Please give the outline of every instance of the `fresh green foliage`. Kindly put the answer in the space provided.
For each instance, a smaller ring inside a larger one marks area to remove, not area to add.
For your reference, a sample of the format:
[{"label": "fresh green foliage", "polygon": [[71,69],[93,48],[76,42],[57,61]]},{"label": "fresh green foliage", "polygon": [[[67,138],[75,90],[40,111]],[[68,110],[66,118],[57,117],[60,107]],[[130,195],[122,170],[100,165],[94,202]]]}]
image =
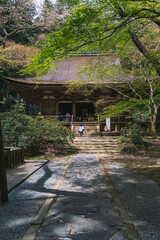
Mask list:
[{"label": "fresh green foliage", "polygon": [[[40,54],[36,56],[33,62],[28,66],[28,70],[31,71],[36,68],[42,69],[42,73],[46,72],[52,66],[52,62],[60,60],[78,50],[84,52],[96,51],[98,52],[119,51],[119,55],[124,51],[122,58],[122,62],[127,59],[129,69],[132,62],[130,59],[129,47],[134,45],[137,49],[147,60],[150,63],[154,66],[158,74],[160,73],[159,60],[158,56],[160,51],[158,41],[159,29],[160,23],[159,19],[160,13],[160,3],[153,1],[140,1],[106,0],[108,1],[100,0],[96,0],[92,1],[79,1],[74,7],[70,8],[70,13],[63,24],[54,23],[54,31],[45,38],[39,45],[41,48]],[[137,65],[135,60],[133,66]]]},{"label": "fresh green foliage", "polygon": [[14,105],[10,112],[4,113],[2,115],[2,128],[5,146],[19,146],[23,145],[26,151],[26,153],[35,154],[41,150],[45,150],[49,148],[53,151],[57,151],[63,152],[66,147],[70,147],[69,141],[71,141],[74,137],[74,133],[69,130],[65,125],[66,124],[55,119],[46,119],[42,117],[37,117],[33,118],[25,114],[25,110],[23,104],[16,103],[18,104]]},{"label": "fresh green foliage", "polygon": [[[107,115],[107,117],[111,117],[119,115],[128,110],[132,110],[137,111],[139,115],[140,115],[145,119],[147,115],[149,121],[151,125],[151,131],[154,137],[155,135],[156,137],[156,126],[157,116],[158,110],[160,106],[160,83],[159,78],[160,77],[144,75],[126,84],[126,87],[122,88],[122,90],[117,90],[119,94],[123,96],[124,99],[116,104],[116,105],[112,107],[107,107],[110,108],[103,112],[103,116],[101,117],[102,121]],[[116,91],[116,87],[114,87],[115,89]]]},{"label": "fresh green foliage", "polygon": [[131,131],[131,140],[133,143],[137,148],[141,148],[143,145],[143,140],[141,134],[141,129],[139,125],[135,124],[133,126],[132,124]]},{"label": "fresh green foliage", "polygon": [[144,148],[144,142],[141,135],[142,134],[142,130],[139,125],[135,124],[132,124],[128,130],[127,128],[124,134],[123,132],[124,136],[121,137],[120,140],[121,151],[124,152],[131,153],[135,153],[139,150],[143,150]]},{"label": "fresh green foliage", "polygon": [[121,101],[119,102],[115,105],[111,107],[111,108],[107,110],[102,112],[101,119],[102,121],[105,120],[106,116],[109,117],[114,117],[120,115],[128,110],[134,109],[137,104],[138,106],[138,103],[135,103],[137,102],[131,99],[128,101]]}]

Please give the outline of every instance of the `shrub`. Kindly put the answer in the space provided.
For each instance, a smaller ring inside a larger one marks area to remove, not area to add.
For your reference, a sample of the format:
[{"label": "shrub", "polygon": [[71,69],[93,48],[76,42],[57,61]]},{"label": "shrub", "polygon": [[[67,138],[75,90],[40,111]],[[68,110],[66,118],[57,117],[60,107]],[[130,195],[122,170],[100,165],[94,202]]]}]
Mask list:
[{"label": "shrub", "polygon": [[138,150],[136,146],[132,144],[130,145],[124,145],[122,149],[121,150],[122,152],[127,153],[136,153]]},{"label": "shrub", "polygon": [[19,146],[23,145],[26,152],[26,154],[30,154],[34,155],[38,153],[39,151],[43,151],[49,148],[53,151],[62,152],[66,149],[70,147],[69,141],[72,141],[75,136],[75,134],[66,127],[64,122],[61,122],[55,119],[49,118],[51,119],[46,119],[42,117],[37,117],[33,118],[25,114],[25,109],[23,104],[18,103],[14,105],[10,112],[4,113],[2,115],[2,127],[4,142],[4,146]]},{"label": "shrub", "polygon": [[126,136],[122,136],[120,139],[120,144],[122,153],[123,152],[134,153],[138,151],[138,149],[144,149],[144,142],[141,135],[141,131],[140,127],[136,124],[133,124],[130,129],[129,128],[127,135],[125,131]]},{"label": "shrub", "polygon": [[135,130],[134,132],[133,130],[130,137],[133,144],[138,148],[139,148],[143,147],[144,143],[143,139],[142,138],[142,137],[139,132]]}]

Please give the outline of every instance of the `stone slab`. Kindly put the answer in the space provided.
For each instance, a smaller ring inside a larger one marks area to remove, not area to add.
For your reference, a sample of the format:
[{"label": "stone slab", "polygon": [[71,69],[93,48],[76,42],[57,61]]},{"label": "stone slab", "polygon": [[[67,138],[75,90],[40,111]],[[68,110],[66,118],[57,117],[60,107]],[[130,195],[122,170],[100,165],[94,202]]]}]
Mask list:
[{"label": "stone slab", "polygon": [[111,231],[95,231],[87,233],[80,233],[72,235],[71,238],[73,240],[110,240],[110,236],[111,237],[113,233],[112,229]]},{"label": "stone slab", "polygon": [[72,224],[72,226],[74,230],[75,233],[89,232],[100,231],[105,231],[112,232],[110,227],[107,226],[102,223],[95,221],[91,219],[86,219],[86,220],[80,223],[76,223]]},{"label": "stone slab", "polygon": [[44,226],[40,229],[39,236],[52,237],[67,237],[69,234],[71,230],[70,226],[66,224],[62,223],[55,223],[57,224],[46,226]]}]

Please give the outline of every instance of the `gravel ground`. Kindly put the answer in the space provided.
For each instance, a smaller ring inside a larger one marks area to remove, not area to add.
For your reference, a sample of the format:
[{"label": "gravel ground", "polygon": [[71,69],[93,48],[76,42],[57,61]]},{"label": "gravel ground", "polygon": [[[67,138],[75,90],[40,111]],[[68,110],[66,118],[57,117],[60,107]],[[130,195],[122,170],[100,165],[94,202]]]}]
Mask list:
[{"label": "gravel ground", "polygon": [[122,199],[125,204],[125,206],[129,213],[130,217],[139,233],[140,237],[144,240],[160,240],[160,187],[156,185],[153,181],[147,179],[143,176],[135,174],[123,168],[123,166],[119,163],[113,163],[105,163],[104,166],[110,169],[109,173],[113,181],[116,185],[121,194]]},{"label": "gravel ground", "polygon": [[28,228],[30,222],[37,213],[40,208],[48,196],[53,193],[52,190],[58,178],[62,173],[66,165],[66,163],[51,162],[45,166],[35,173],[30,177],[23,183],[15,189],[9,194],[9,202],[0,208],[0,240],[17,240],[21,239]]}]

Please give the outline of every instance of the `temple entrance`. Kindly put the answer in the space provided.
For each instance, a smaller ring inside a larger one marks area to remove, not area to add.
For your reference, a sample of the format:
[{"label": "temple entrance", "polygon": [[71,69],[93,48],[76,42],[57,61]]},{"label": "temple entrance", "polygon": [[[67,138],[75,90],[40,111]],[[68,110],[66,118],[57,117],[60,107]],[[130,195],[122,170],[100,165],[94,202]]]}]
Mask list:
[{"label": "temple entrance", "polygon": [[94,121],[95,108],[94,107],[93,103],[85,102],[87,103],[76,103],[76,119],[79,121]]},{"label": "temple entrance", "polygon": [[71,116],[72,114],[72,103],[59,103],[59,114],[64,115],[66,115],[67,111]]},{"label": "temple entrance", "polygon": [[43,101],[41,104],[41,109],[40,110],[43,115],[55,115],[56,113],[56,107],[55,102],[49,101]]}]

